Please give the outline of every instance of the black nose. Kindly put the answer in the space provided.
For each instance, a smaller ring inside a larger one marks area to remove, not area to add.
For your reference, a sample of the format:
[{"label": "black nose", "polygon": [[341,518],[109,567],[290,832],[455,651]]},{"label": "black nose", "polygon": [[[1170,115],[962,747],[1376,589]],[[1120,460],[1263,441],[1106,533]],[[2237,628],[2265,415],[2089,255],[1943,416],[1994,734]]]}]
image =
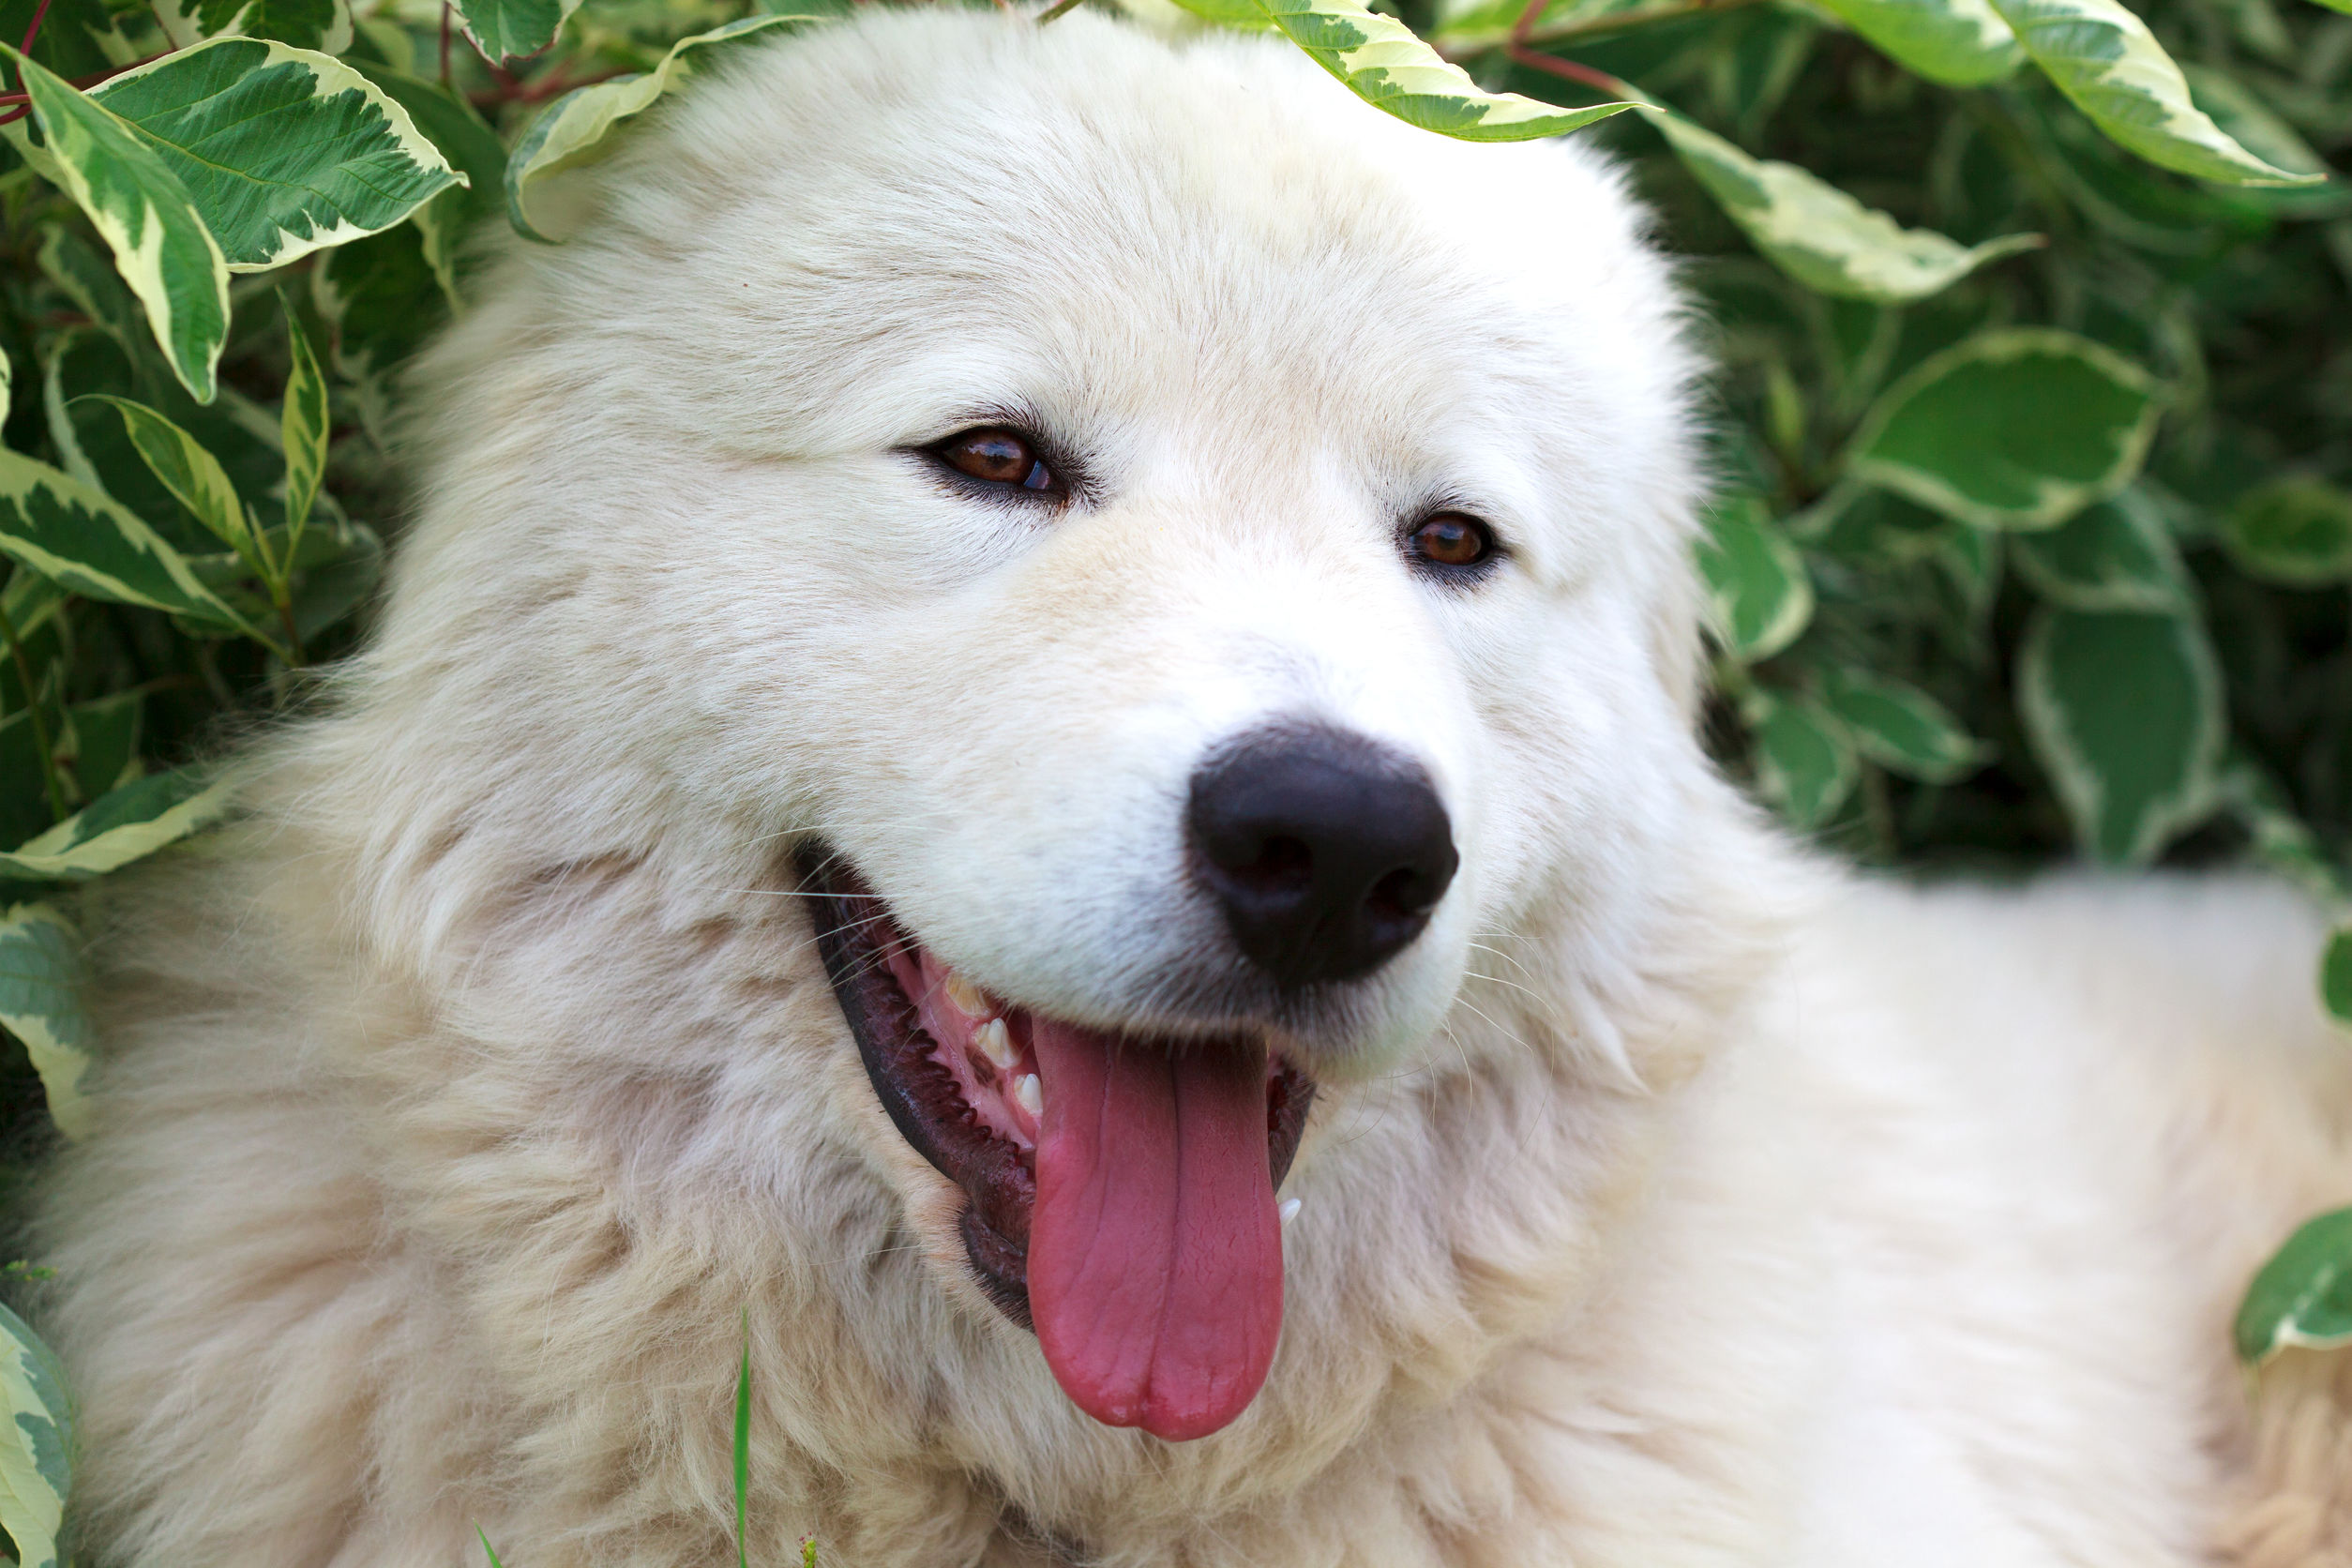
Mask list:
[{"label": "black nose", "polygon": [[1203,880],[1220,901],[1236,941],[1248,958],[1283,987],[1353,978],[1375,969],[1418,936],[1453,878],[1458,863],[1446,811],[1423,766],[1364,736],[1324,726],[1284,725],[1253,732],[1214,753],[1191,777],[1188,821]]}]

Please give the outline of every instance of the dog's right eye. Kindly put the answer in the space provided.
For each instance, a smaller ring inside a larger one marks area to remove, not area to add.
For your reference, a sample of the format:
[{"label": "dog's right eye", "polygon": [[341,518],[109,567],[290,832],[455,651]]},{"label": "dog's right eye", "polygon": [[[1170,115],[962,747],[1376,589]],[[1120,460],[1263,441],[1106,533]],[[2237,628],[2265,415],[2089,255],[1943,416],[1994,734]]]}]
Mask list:
[{"label": "dog's right eye", "polygon": [[932,449],[942,461],[972,479],[1040,492],[1059,490],[1060,484],[1029,438],[1009,428],[988,427],[957,434]]}]

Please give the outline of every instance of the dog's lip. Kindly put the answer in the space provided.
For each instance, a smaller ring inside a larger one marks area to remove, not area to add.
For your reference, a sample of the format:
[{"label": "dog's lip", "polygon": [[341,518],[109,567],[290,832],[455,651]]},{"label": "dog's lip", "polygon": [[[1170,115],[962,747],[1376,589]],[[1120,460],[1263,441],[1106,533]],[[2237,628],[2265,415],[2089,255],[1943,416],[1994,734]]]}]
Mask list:
[{"label": "dog's lip", "polygon": [[[967,1198],[958,1224],[969,1262],[983,1291],[1009,1319],[1031,1328],[1026,1258],[1036,1192],[1033,1123],[1002,1102],[1027,1059],[1001,1074],[998,1102],[975,1105],[970,1088],[976,1072],[958,1073],[926,1023],[924,1000],[910,994],[906,978],[914,972],[951,973],[933,960],[852,867],[821,844],[810,843],[797,855],[802,889],[807,895],[820,954],[877,1096],[904,1140]],[[1277,1053],[1268,1057],[1268,1153],[1273,1181],[1278,1189],[1297,1150],[1315,1087],[1312,1078]],[[1029,1010],[999,1003],[1018,1040]]]}]

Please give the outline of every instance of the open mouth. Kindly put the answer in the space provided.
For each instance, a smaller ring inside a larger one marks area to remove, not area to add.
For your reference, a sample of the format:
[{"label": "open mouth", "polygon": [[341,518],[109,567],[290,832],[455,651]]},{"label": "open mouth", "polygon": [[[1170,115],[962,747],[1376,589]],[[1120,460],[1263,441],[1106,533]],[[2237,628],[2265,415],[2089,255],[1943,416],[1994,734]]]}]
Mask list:
[{"label": "open mouth", "polygon": [[968,1198],[959,1229],[978,1281],[1003,1312],[1034,1331],[1060,1386],[1093,1417],[1175,1441],[1208,1435],[1232,1421],[1259,1392],[1272,1360],[1282,1315],[1281,1225],[1274,1196],[1301,1138],[1314,1083],[1251,1033],[1207,1039],[1146,1038],[1087,1029],[1010,1004],[968,983],[897,926],[884,904],[835,857],[813,846],[799,856],[804,889],[812,893],[818,947],[879,1099],[906,1140]]}]

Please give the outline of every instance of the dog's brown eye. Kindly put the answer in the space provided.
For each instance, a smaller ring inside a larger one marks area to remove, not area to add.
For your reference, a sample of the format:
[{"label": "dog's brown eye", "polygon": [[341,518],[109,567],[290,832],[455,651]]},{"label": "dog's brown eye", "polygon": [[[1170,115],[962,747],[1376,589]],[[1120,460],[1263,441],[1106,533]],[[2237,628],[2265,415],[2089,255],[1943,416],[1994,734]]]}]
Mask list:
[{"label": "dog's brown eye", "polygon": [[1473,565],[1487,557],[1493,548],[1492,535],[1484,523],[1462,513],[1440,513],[1424,521],[1411,535],[1411,551],[1419,558],[1440,565],[1457,567]]},{"label": "dog's brown eye", "polygon": [[1007,428],[986,428],[956,436],[937,450],[942,460],[961,473],[975,479],[1041,491],[1056,488],[1055,477],[1028,438]]}]

